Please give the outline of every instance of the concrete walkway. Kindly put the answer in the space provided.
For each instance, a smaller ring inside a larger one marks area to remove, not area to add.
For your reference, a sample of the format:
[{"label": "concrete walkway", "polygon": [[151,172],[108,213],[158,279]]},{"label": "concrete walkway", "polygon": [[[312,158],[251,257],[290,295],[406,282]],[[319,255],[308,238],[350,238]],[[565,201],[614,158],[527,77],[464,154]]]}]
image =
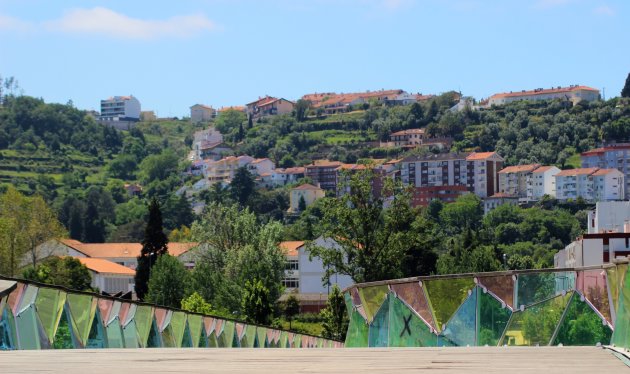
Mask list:
[{"label": "concrete walkway", "polygon": [[19,351],[0,352],[0,373],[48,373],[77,374],[120,373],[202,373],[206,372],[225,373],[383,373],[416,373],[428,371],[444,374],[451,373],[482,374],[533,373],[539,374],[554,373],[592,373],[612,374],[630,372],[629,368],[609,351],[594,347],[518,347],[502,348],[475,347],[471,348],[334,349],[122,349]]}]

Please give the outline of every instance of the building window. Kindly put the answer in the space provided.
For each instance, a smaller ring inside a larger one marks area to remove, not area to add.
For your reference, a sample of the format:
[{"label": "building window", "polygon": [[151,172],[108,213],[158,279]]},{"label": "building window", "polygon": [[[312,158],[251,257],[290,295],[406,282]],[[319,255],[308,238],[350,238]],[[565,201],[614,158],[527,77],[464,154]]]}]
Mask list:
[{"label": "building window", "polygon": [[286,288],[299,288],[299,279],[295,278],[284,278],[282,281],[283,286]]},{"label": "building window", "polygon": [[285,271],[286,270],[299,270],[299,265],[298,260],[288,260],[286,263]]}]

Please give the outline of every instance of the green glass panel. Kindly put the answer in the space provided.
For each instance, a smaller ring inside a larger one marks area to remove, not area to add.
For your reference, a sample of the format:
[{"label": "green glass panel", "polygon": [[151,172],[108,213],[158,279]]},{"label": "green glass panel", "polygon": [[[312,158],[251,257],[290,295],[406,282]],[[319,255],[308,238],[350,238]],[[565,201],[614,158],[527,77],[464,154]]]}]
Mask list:
[{"label": "green glass panel", "polygon": [[139,344],[136,324],[134,320],[131,320],[128,324],[122,327],[122,331],[124,340],[124,346],[127,348],[139,348],[144,347]]},{"label": "green glass panel", "polygon": [[26,306],[19,315],[15,317],[15,321],[18,338],[18,343],[19,349],[41,349],[40,338],[37,323],[37,318],[34,306]]},{"label": "green glass panel", "polygon": [[[618,297],[616,317],[614,328],[615,328],[612,338],[612,344],[618,347],[630,348],[630,277],[627,272],[624,273],[625,277],[625,281],[620,282],[618,285],[620,288]],[[618,272],[625,270],[618,267]],[[621,278],[618,273],[617,276]]]},{"label": "green glass panel", "polygon": [[607,275],[607,280],[610,296],[613,306],[613,310],[617,310],[618,305],[619,287],[620,289],[617,274],[617,266],[606,269]]},{"label": "green glass panel", "polygon": [[40,288],[36,298],[35,305],[38,316],[48,341],[48,347],[52,344],[61,315],[65,301],[65,292],[50,288]]},{"label": "green glass panel", "polygon": [[[367,324],[361,315],[357,312],[353,311],[350,319],[347,333],[345,343],[346,347],[368,347],[368,333],[369,329]],[[287,335],[283,331],[282,336]]]},{"label": "green glass panel", "polygon": [[240,347],[240,342],[238,338],[236,333],[234,333],[233,336],[231,348],[236,348]]},{"label": "green glass panel", "polygon": [[514,306],[514,280],[512,275],[500,275],[498,276],[480,276],[478,279],[480,284],[490,292],[496,297],[503,302],[512,309]]},{"label": "green glass panel", "polygon": [[572,291],[564,296],[559,296],[529,307],[522,312],[518,311],[513,313],[506,329],[505,335],[503,339],[503,344],[521,346],[534,346],[538,345],[542,346],[549,345],[551,339],[572,294]]},{"label": "green glass panel", "polygon": [[477,296],[476,287],[462,304],[443,328],[442,336],[457,346],[476,346],[476,340]]},{"label": "green glass panel", "polygon": [[94,319],[96,308],[96,303],[93,302],[93,297],[89,295],[68,293],[67,296],[67,304],[69,309],[71,322],[71,327],[76,339],[81,347],[85,347],[91,330],[91,325]]},{"label": "green glass panel", "polygon": [[169,348],[175,348],[177,347],[174,335],[172,326],[169,324],[163,329],[161,333],[161,337],[162,347]]},{"label": "green glass panel", "polygon": [[203,317],[199,315],[190,314],[188,317],[188,324],[192,341],[192,347],[200,347],[200,341],[201,333],[203,329]]},{"label": "green glass panel", "polygon": [[158,348],[163,347],[163,345],[160,336],[159,330],[156,322],[153,318],[150,326],[148,338],[147,338],[145,347],[148,348]]},{"label": "green glass panel", "polygon": [[261,327],[257,327],[256,329],[256,333],[257,337],[258,347],[265,348],[269,346],[268,342],[267,341],[267,328]]},{"label": "green glass panel", "polygon": [[548,299],[556,296],[565,291],[570,291],[575,289],[576,281],[576,276],[575,272],[547,272],[543,273],[517,274],[517,298],[515,304],[515,309],[520,309],[521,306],[528,306]]},{"label": "green glass panel", "polygon": [[125,348],[122,328],[119,322],[118,317],[117,317],[105,328],[107,340],[107,348]]},{"label": "green glass panel", "polygon": [[391,297],[389,300],[390,309],[389,322],[389,347],[432,347],[437,345],[437,336],[431,332],[429,327],[420,318],[397,297]]},{"label": "green glass panel", "polygon": [[23,309],[24,310],[28,308],[35,303],[38,291],[38,287],[31,285],[27,285],[24,290],[17,310],[16,316],[20,316],[19,315]]},{"label": "green glass panel", "polygon": [[359,293],[366,315],[368,322],[371,322],[374,317],[374,315],[379,309],[381,305],[387,297],[388,289],[388,285],[383,285],[381,286],[377,286],[361,288],[359,289]]},{"label": "green glass panel", "polygon": [[211,348],[215,348],[219,347],[215,332],[213,330],[207,337],[208,344],[206,345]]},{"label": "green glass panel", "polygon": [[475,286],[473,278],[448,278],[444,279],[437,279],[424,281],[423,284],[427,293],[428,300],[432,310],[436,327],[441,332],[442,326],[448,321],[462,303],[468,296],[468,291],[472,290]]},{"label": "green glass panel", "polygon": [[139,339],[140,347],[147,347],[147,342],[152,324],[154,319],[153,316],[153,307],[146,305],[137,305],[133,318],[136,327],[138,339]]},{"label": "green glass panel", "polygon": [[233,346],[233,342],[235,335],[235,323],[232,321],[225,321],[223,325],[223,330],[218,338],[219,338],[219,346],[222,347],[229,348]]},{"label": "green glass panel", "polygon": [[484,293],[482,289],[478,288],[478,333],[477,337],[479,346],[497,346],[509,321],[511,315],[511,311],[499,301],[489,293]]},{"label": "green glass panel", "polygon": [[295,334],[292,341],[291,348],[301,348],[302,338],[301,334]]},{"label": "green glass panel", "polygon": [[246,347],[253,348],[256,338],[256,326],[254,325],[247,325],[245,329],[245,334],[247,338],[247,345],[245,346],[241,345],[242,347]]},{"label": "green glass panel", "polygon": [[183,337],[181,342],[180,345],[182,348],[189,348],[193,347],[192,342],[192,338],[190,329],[188,325],[186,322]]},{"label": "green glass panel", "polygon": [[90,332],[86,346],[86,348],[105,348],[106,344],[103,327],[99,320],[100,319],[98,312],[95,312],[93,320],[91,326]]},{"label": "green glass panel", "polygon": [[581,300],[580,294],[574,294],[570,302],[553,344],[555,345],[562,344],[566,346],[570,345],[575,346],[593,346],[600,342],[603,345],[608,345],[611,340],[612,331],[605,323],[600,316],[590,307],[588,303]]},{"label": "green glass panel", "polygon": [[353,309],[352,298],[349,293],[350,292],[346,292],[344,293],[344,297],[346,308],[346,310],[348,314],[348,318],[352,317],[351,316],[351,312]]},{"label": "green glass panel", "polygon": [[422,284],[418,281],[398,284],[392,284],[390,287],[399,299],[403,301],[423,319],[427,325],[435,330],[435,327],[432,314],[428,303],[425,294]]},{"label": "green glass panel", "polygon": [[172,328],[173,336],[175,343],[175,347],[181,347],[182,345],[186,324],[187,315],[183,312],[179,311],[177,312],[173,312],[171,318],[170,325]]},{"label": "green glass panel", "polygon": [[64,307],[61,313],[61,315],[53,342],[52,349],[71,349],[75,348],[74,346],[67,313]]},{"label": "green glass panel", "polygon": [[388,345],[389,329],[389,298],[392,296],[388,296],[384,302],[382,303],[380,307],[369,326],[369,336],[368,341],[369,347],[385,347]]},{"label": "green glass panel", "polygon": [[14,341],[12,332],[13,328],[13,320],[11,311],[9,307],[3,305],[0,309],[0,350],[10,350],[15,349]]},{"label": "green glass panel", "polygon": [[[286,331],[282,331],[280,335],[279,343],[279,347],[282,348],[287,348],[289,345],[288,338],[288,334]],[[366,326],[366,332],[367,330],[367,324]],[[364,320],[363,323],[365,324]]]}]

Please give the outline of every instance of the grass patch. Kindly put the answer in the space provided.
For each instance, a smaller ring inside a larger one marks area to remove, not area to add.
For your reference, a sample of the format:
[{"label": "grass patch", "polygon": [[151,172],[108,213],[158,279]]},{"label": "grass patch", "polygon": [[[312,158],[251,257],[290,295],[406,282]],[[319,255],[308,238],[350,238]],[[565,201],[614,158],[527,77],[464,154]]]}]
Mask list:
[{"label": "grass patch", "polygon": [[581,158],[579,153],[576,153],[567,159],[565,166],[570,166],[574,168],[580,168],[581,166]]}]

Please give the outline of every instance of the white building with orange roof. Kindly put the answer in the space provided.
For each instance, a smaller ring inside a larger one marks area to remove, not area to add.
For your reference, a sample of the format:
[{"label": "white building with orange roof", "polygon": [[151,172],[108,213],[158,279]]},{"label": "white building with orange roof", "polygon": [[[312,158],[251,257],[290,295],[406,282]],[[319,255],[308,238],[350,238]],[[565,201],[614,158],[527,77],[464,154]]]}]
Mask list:
[{"label": "white building with orange roof", "polygon": [[624,174],[625,182],[626,183],[624,187],[626,200],[630,200],[630,143],[619,143],[617,144],[612,144],[599,148],[590,150],[581,154],[582,167],[616,168]]},{"label": "white building with orange roof", "polygon": [[524,90],[516,92],[502,93],[496,94],[490,97],[488,101],[488,106],[497,105],[501,105],[517,101],[527,100],[531,101],[561,99],[570,101],[575,104],[581,101],[595,101],[600,99],[600,91],[591,87],[578,85],[572,85],[568,87],[555,87],[548,89],[539,88],[534,90]]},{"label": "white building with orange roof", "polygon": [[245,167],[256,159],[247,155],[242,155],[240,156],[229,156],[217,161],[207,161],[204,166],[203,174],[211,184],[218,183],[222,183],[229,184],[234,177],[237,170],[241,167]]},{"label": "white building with orange roof", "polygon": [[269,96],[265,96],[253,102],[246,104],[246,113],[254,119],[270,116],[283,114],[287,114],[292,112],[295,104],[291,101],[282,98],[278,98]]},{"label": "white building with orange roof", "polygon": [[481,198],[492,196],[499,191],[498,171],[503,169],[504,159],[495,152],[473,152],[466,157],[466,166],[467,186],[469,190]]},{"label": "white building with orange roof", "polygon": [[325,197],[325,192],[322,188],[309,184],[304,184],[290,190],[290,206],[288,210],[289,213],[300,213],[300,201],[303,200],[306,207],[310,206],[317,200]]},{"label": "white building with orange roof", "polygon": [[135,278],[135,270],[104,259],[81,257],[77,259],[87,267],[92,278],[91,287],[110,294],[133,292],[135,285],[134,276]]},{"label": "white building with orange roof", "polygon": [[511,166],[504,168],[498,172],[499,180],[499,192],[523,198],[527,196],[527,177],[535,170],[540,167],[540,164],[529,164],[523,165]]},{"label": "white building with orange roof", "polygon": [[624,197],[624,175],[618,169],[602,169],[596,168],[583,168],[564,170],[555,175],[556,183],[556,198],[561,201],[572,200],[579,198],[592,202],[622,200]]},{"label": "white building with orange roof", "polygon": [[410,129],[398,131],[390,134],[390,144],[395,147],[408,147],[413,148],[417,146],[422,144],[425,137],[425,129],[420,128],[416,129]]},{"label": "white building with orange roof", "polygon": [[554,166],[541,166],[527,175],[527,189],[526,196],[528,201],[538,201],[546,195],[555,198],[556,194],[555,175],[559,173],[561,170]]}]

